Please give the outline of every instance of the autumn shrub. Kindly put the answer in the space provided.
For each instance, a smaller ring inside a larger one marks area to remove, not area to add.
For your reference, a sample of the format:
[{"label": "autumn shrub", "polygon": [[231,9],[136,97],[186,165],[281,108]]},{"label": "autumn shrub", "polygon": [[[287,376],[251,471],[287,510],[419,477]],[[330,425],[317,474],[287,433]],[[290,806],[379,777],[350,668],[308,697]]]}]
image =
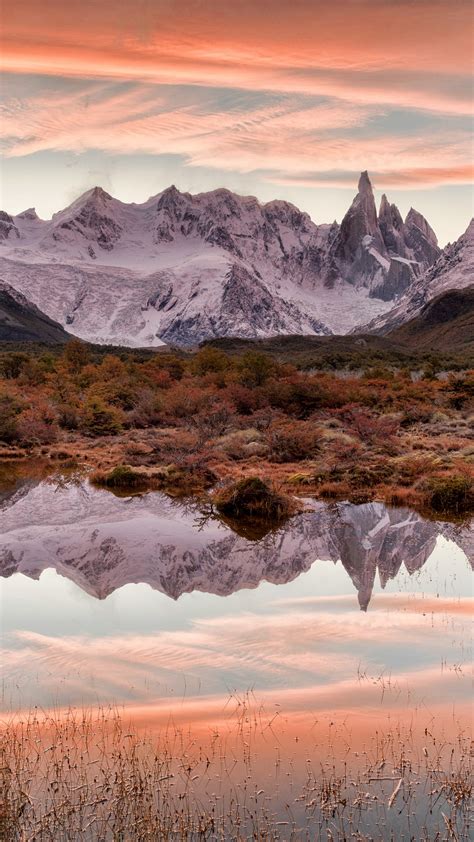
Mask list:
[{"label": "autumn shrub", "polygon": [[30,362],[31,359],[29,355],[23,352],[10,352],[0,356],[0,375],[5,379],[9,380],[18,378],[24,369]]},{"label": "autumn shrub", "polygon": [[238,358],[235,365],[240,377],[240,381],[245,385],[252,387],[257,387],[261,386],[273,375],[277,374],[277,365],[272,358],[260,352],[253,350],[249,350]]},{"label": "autumn shrub", "polygon": [[19,401],[13,397],[7,394],[0,395],[0,441],[11,444],[16,441],[18,437],[18,417],[21,411],[21,405]]},{"label": "autumn shrub", "polygon": [[123,428],[123,414],[117,409],[107,404],[99,397],[90,396],[87,401],[82,413],[81,422],[81,429],[85,432],[93,436],[99,436],[115,435],[121,432]]},{"label": "autumn shrub", "polygon": [[271,425],[266,432],[266,441],[270,449],[270,457],[272,461],[281,463],[298,461],[313,458],[319,450],[320,432],[315,426],[313,422],[307,421],[280,421]]},{"label": "autumn shrub", "polygon": [[295,512],[295,503],[291,498],[274,490],[268,483],[257,477],[247,477],[219,491],[214,497],[214,503],[217,510],[222,514],[237,518],[243,516],[278,519],[286,517]]},{"label": "autumn shrub", "polygon": [[19,443],[30,446],[34,445],[49,444],[57,440],[59,430],[57,422],[57,415],[53,407],[49,404],[45,402],[40,402],[27,408],[19,415],[17,423],[17,438]]},{"label": "autumn shrub", "polygon": [[432,473],[437,464],[435,458],[430,454],[423,455],[415,454],[410,454],[399,457],[392,461],[392,472],[398,483],[405,486],[410,485],[419,479]]},{"label": "autumn shrub", "polygon": [[203,388],[194,384],[192,378],[187,378],[173,385],[166,393],[163,409],[169,421],[180,419],[189,419],[203,410],[207,410],[212,402],[214,394],[212,388]]},{"label": "autumn shrub", "polygon": [[416,404],[409,406],[403,410],[402,416],[400,422],[400,427],[409,427],[416,424],[423,423],[428,423],[432,420],[433,414],[433,406],[424,404]]},{"label": "autumn shrub", "polygon": [[260,390],[252,389],[238,382],[228,384],[225,393],[227,398],[235,407],[236,412],[240,415],[247,416],[251,415],[256,412],[266,404],[269,405],[265,395]]},{"label": "autumn shrub", "polygon": [[63,359],[66,365],[73,374],[77,374],[83,367],[89,363],[91,359],[91,355],[89,346],[81,340],[74,338],[67,343],[63,352]]},{"label": "autumn shrub", "polygon": [[147,480],[145,476],[134,470],[129,465],[117,465],[109,473],[97,472],[91,476],[91,480],[95,485],[113,488],[143,488],[147,486]]},{"label": "autumn shrub", "polygon": [[459,514],[474,510],[474,482],[472,478],[466,474],[448,474],[439,476],[432,477],[426,482],[427,500],[430,506],[437,512],[445,513]]},{"label": "autumn shrub", "polygon": [[302,419],[306,419],[316,410],[322,407],[327,402],[327,396],[316,379],[297,375],[293,378],[281,381],[272,381],[267,386],[265,391],[270,405],[274,408],[282,410],[287,414]]},{"label": "autumn shrub", "polygon": [[346,420],[350,429],[354,431],[364,443],[371,444],[386,444],[391,441],[398,431],[399,427],[399,420],[391,416],[382,415],[378,416],[364,408],[359,407],[355,407],[346,414]]},{"label": "autumn shrub", "polygon": [[130,425],[137,428],[145,428],[159,424],[162,418],[163,412],[163,401],[155,391],[148,388],[143,388],[136,395],[133,407],[128,414],[128,420]]},{"label": "autumn shrub", "polygon": [[227,403],[223,401],[215,401],[207,408],[189,417],[188,422],[190,429],[196,432],[198,440],[198,446],[204,444],[212,438],[218,437],[222,435],[226,432],[235,416],[235,409]]},{"label": "autumn shrub", "polygon": [[224,352],[211,346],[205,346],[198,351],[194,356],[191,363],[191,371],[195,374],[199,376],[205,375],[211,373],[218,373],[226,371],[229,367],[230,363],[229,359]]}]

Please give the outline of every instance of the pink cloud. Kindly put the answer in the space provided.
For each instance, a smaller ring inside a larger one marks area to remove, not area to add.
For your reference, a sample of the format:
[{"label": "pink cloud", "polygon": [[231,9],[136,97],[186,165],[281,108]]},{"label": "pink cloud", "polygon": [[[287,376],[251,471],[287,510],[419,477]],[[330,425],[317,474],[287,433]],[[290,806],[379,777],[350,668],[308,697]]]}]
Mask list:
[{"label": "pink cloud", "polygon": [[[72,698],[83,699],[93,676],[92,698],[144,698],[150,695],[171,695],[182,691],[184,680],[191,694],[197,694],[203,685],[210,693],[222,687],[223,676],[240,684],[254,680],[261,686],[292,683],[296,687],[319,679],[318,688],[312,687],[313,697],[328,705],[330,699],[350,699],[350,688],[361,685],[357,677],[360,665],[366,664],[368,674],[374,677],[384,672],[384,665],[376,662],[373,647],[389,641],[391,647],[405,648],[414,638],[429,662],[444,636],[446,615],[458,626],[463,620],[459,605],[471,607],[471,601],[434,600],[385,598],[375,597],[373,611],[368,615],[341,605],[341,610],[334,615],[331,601],[314,601],[315,611],[308,610],[314,602],[294,601],[280,605],[284,610],[259,616],[248,614],[199,620],[190,629],[123,636],[117,635],[94,639],[87,636],[56,637],[23,630],[13,634],[13,647],[4,649],[2,662],[6,685],[29,689],[42,699],[64,687]],[[415,687],[424,692],[422,674],[440,677],[440,667],[419,669],[419,664],[411,670],[396,670],[391,683],[393,691],[400,692],[400,687]],[[381,683],[371,679],[368,684],[380,693]],[[442,684],[449,680],[450,672],[446,667]]]},{"label": "pink cloud", "polygon": [[301,0],[293,1],[290,14],[285,0],[258,3],[242,0],[237,4],[224,4],[211,0],[170,5],[159,1],[137,11],[131,4],[76,2],[29,0],[10,9],[3,22],[3,60],[5,71],[88,77],[149,80],[161,84],[185,84],[320,94],[357,102],[373,104],[384,103],[456,113],[471,113],[469,79],[472,61],[470,4],[461,1],[381,3],[376,0],[352,0],[343,4]]},{"label": "pink cloud", "polygon": [[[444,130],[441,134],[427,137],[425,133],[407,136],[358,136],[357,141],[343,133],[348,129],[368,126],[371,119],[381,113],[382,109],[332,100],[315,105],[306,98],[282,96],[275,102],[257,107],[223,108],[209,95],[198,98],[194,104],[176,105],[166,88],[158,90],[152,85],[135,85],[119,92],[109,85],[97,82],[72,92],[8,100],[2,110],[1,132],[5,140],[5,155],[13,157],[48,150],[81,151],[92,148],[112,153],[181,154],[189,166],[200,166],[243,172],[266,170],[266,179],[275,183],[305,186],[353,186],[355,173],[368,167],[375,176],[379,186],[408,186],[467,182],[473,173],[470,165],[471,141],[469,133]],[[338,174],[342,161],[348,175]]]}]

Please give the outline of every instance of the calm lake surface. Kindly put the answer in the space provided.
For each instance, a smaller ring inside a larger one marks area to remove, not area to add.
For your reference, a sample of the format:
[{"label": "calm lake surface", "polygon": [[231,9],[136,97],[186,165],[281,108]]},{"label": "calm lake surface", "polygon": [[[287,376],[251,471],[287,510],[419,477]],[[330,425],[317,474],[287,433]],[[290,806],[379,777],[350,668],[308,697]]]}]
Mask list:
[{"label": "calm lake surface", "polygon": [[[159,728],[173,720],[205,739],[218,727],[226,727],[248,698],[280,731],[256,742],[261,776],[265,779],[276,743],[292,771],[278,797],[296,801],[304,782],[297,763],[327,759],[331,729],[332,763],[347,762],[348,747],[363,753],[378,734],[394,728],[416,732],[411,751],[427,753],[427,727],[439,729],[435,738],[455,742],[471,725],[472,569],[474,558],[473,527],[424,520],[416,513],[375,503],[361,505],[308,503],[312,510],[293,518],[284,528],[255,542],[237,533],[195,504],[178,502],[156,493],[120,498],[85,481],[52,480],[24,482],[3,496],[0,511],[0,557],[3,684],[1,702],[4,714],[37,706],[46,709],[116,704],[142,728]],[[397,838],[419,838],[399,829]],[[397,778],[390,773],[388,787]]]}]

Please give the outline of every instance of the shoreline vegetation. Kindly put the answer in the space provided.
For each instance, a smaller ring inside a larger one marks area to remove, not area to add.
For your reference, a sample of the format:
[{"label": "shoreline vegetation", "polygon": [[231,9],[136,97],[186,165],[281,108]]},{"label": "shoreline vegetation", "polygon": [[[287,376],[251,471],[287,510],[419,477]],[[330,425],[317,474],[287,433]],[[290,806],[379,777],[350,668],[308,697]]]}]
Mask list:
[{"label": "shoreline vegetation", "polygon": [[230,712],[208,732],[171,722],[157,732],[137,727],[115,708],[22,713],[0,724],[0,838],[5,842],[24,840],[116,840],[140,842],[147,840],[297,840],[396,839],[409,838],[427,842],[434,839],[469,840],[469,805],[471,796],[469,734],[461,722],[454,723],[452,736],[436,731],[429,716],[427,726],[413,716],[407,724],[395,720],[371,734],[352,734],[346,716],[287,721],[284,712],[266,712],[255,700],[247,696],[230,699]]},{"label": "shoreline vegetation", "polygon": [[[0,465],[38,458],[57,466],[86,471],[93,483],[121,493],[159,489],[173,496],[206,495],[224,515],[285,518],[298,509],[297,497],[362,503],[378,499],[389,505],[410,507],[425,515],[460,519],[474,512],[474,369],[438,370],[434,362],[402,367],[375,359],[369,354],[364,367],[357,356],[357,366],[328,371],[312,366],[308,355],[289,353],[288,361],[257,348],[223,350],[210,343],[193,353],[174,353],[167,350],[152,354],[123,348],[120,353],[107,353],[74,339],[62,349],[3,350],[0,354]],[[260,485],[260,502],[242,506],[242,486]]]}]

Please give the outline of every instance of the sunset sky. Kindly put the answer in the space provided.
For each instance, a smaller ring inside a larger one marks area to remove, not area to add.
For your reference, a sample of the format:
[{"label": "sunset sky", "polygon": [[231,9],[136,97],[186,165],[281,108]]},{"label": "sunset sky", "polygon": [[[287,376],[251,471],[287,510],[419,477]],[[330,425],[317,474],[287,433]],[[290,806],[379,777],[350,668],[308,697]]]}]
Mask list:
[{"label": "sunset sky", "polygon": [[468,0],[345,0],[323,3],[318,0],[193,0],[80,0],[27,0],[10,6],[3,18],[2,165],[2,207],[14,214],[32,205],[46,218],[96,183],[125,201],[142,201],[173,183],[183,190],[198,192],[222,186],[265,200],[284,197],[308,212],[317,223],[340,220],[353,195],[360,170],[368,169],[378,196],[385,190],[405,214],[411,204],[427,216],[443,244],[462,233],[472,215],[472,3]]}]

